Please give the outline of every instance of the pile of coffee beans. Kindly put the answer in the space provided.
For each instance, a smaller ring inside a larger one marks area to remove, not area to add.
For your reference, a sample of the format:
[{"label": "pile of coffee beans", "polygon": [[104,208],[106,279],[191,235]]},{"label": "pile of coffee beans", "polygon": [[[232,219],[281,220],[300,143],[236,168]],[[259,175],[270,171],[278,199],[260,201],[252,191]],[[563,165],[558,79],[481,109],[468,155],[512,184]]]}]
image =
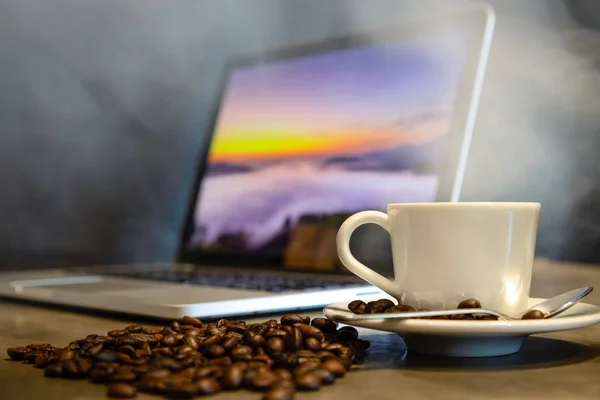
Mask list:
[{"label": "pile of coffee beans", "polygon": [[[405,312],[424,311],[431,311],[423,307],[417,310],[411,306],[406,304],[396,304],[391,300],[386,298],[373,301],[367,303],[361,300],[355,300],[348,304],[348,309],[355,314],[399,313]],[[469,320],[498,320],[496,316],[481,314],[456,314],[458,315],[446,316],[446,315],[431,317],[419,317],[420,319]],[[482,308],[481,303],[475,299],[467,299],[460,302],[457,308],[461,309]],[[531,310],[523,315],[521,319],[540,319],[544,318],[544,314],[538,310]]]},{"label": "pile of coffee beans", "polygon": [[83,379],[108,385],[108,396],[119,398],[132,398],[139,392],[155,393],[174,398],[185,398],[243,388],[264,392],[264,400],[294,399],[296,390],[313,391],[332,383],[363,358],[370,343],[359,338],[357,330],[349,326],[339,328],[333,321],[323,318],[313,318],[287,313],[281,319],[251,324],[223,319],[215,323],[204,323],[195,318],[185,317],[162,328],[154,328],[135,325],[109,331],[106,335],[91,334],[84,338],[73,341],[63,349],[47,344],[33,344],[25,347],[9,348],[7,352],[11,360],[24,361],[44,370],[47,377]]}]

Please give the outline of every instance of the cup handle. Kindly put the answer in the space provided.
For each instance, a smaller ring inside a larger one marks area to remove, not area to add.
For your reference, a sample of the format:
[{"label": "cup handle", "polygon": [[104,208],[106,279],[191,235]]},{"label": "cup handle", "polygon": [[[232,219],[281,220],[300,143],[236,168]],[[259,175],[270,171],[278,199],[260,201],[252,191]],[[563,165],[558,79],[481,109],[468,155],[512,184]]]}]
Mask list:
[{"label": "cup handle", "polygon": [[350,238],[354,231],[360,226],[368,223],[372,223],[380,226],[390,233],[390,227],[388,215],[382,212],[376,211],[363,211],[353,215],[346,219],[339,229],[337,234],[336,241],[338,255],[344,266],[350,271],[362,279],[379,288],[393,297],[398,298],[397,288],[393,282],[369,268],[357,260],[352,254],[350,248]]}]

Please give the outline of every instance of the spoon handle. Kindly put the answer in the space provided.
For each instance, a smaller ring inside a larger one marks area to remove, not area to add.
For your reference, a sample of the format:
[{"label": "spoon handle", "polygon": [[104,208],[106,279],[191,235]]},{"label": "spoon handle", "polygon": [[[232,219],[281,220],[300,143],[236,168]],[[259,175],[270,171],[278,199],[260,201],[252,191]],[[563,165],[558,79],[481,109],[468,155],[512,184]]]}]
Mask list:
[{"label": "spoon handle", "polygon": [[530,310],[538,310],[544,313],[544,318],[550,318],[563,312],[570,308],[593,291],[593,287],[582,287],[564,293],[539,303],[520,314],[517,318],[519,318]]},{"label": "spoon handle", "polygon": [[356,314],[344,309],[330,306],[326,309],[334,311],[336,313],[335,317],[340,319],[357,321],[362,320],[395,319],[420,318],[443,316],[447,316],[471,314],[483,314],[496,316],[502,319],[511,319],[510,317],[492,310],[480,308],[443,310],[431,311],[422,311],[393,313],[371,314]]}]

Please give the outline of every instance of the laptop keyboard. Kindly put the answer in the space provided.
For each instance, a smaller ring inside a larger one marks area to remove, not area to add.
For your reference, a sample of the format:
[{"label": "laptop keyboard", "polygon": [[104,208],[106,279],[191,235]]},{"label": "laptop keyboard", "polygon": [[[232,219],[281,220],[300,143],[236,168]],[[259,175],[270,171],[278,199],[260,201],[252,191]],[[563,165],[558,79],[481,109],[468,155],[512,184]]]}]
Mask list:
[{"label": "laptop keyboard", "polygon": [[109,275],[131,278],[145,279],[195,285],[276,292],[298,291],[316,289],[338,289],[362,286],[366,283],[359,281],[354,282],[328,279],[320,277],[300,277],[292,276],[254,273],[235,271],[219,271],[198,269],[190,271],[170,270],[129,270],[111,271]]}]

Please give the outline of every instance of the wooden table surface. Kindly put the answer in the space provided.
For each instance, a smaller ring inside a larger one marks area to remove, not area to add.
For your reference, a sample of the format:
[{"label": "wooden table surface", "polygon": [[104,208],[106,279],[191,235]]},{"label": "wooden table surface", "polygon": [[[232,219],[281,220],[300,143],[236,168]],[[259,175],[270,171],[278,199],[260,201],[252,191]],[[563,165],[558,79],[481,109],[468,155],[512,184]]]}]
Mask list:
[{"label": "wooden table surface", "polygon": [[[297,399],[432,399],[456,400],[473,399],[600,399],[600,324],[583,329],[533,336],[527,339],[520,353],[502,357],[475,359],[457,359],[430,357],[407,354],[403,343],[396,335],[361,329],[361,337],[373,341],[366,362],[332,385],[315,392],[298,394]],[[101,333],[136,322],[135,317],[127,320],[77,313],[10,302],[0,301],[0,353],[4,354],[0,362],[0,400],[27,399],[96,399],[105,397],[105,386],[79,381],[45,378],[42,371],[25,364],[5,360],[7,347],[21,346],[32,343],[50,343],[56,346],[65,346],[72,340],[84,337],[90,333]],[[597,290],[584,301],[600,305],[600,267],[561,264],[538,260],[535,267],[531,295],[535,297],[548,297],[579,286],[596,286]],[[213,397],[219,399],[261,399],[260,394],[246,391],[220,393]],[[161,399],[157,396],[140,394],[137,399]]]}]

